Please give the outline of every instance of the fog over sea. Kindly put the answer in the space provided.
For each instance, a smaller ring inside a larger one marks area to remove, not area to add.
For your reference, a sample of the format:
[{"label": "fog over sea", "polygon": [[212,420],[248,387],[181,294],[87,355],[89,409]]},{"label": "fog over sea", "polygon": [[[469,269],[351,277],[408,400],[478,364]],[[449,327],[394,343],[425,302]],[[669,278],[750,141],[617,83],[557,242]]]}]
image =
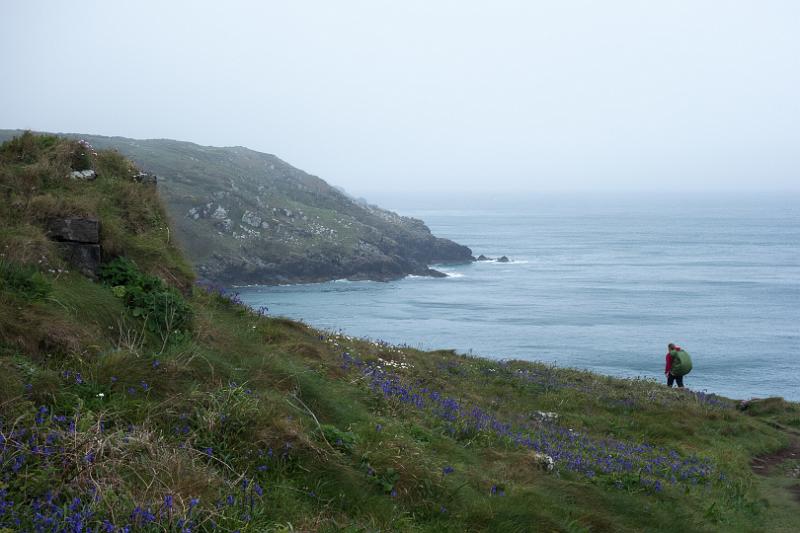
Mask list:
[{"label": "fog over sea", "polygon": [[379,205],[424,220],[435,234],[472,247],[474,255],[509,256],[510,263],[484,262],[438,268],[450,276],[443,279],[410,277],[389,283],[340,281],[307,285],[238,288],[248,305],[269,307],[270,314],[300,319],[314,326],[421,348],[449,348],[490,358],[534,360],[587,369],[612,376],[662,378],[667,342],[677,342],[693,355],[694,369],[685,379],[688,387],[738,398],[780,396],[800,401],[800,195],[551,195],[506,197],[455,195],[379,195],[368,199]]}]

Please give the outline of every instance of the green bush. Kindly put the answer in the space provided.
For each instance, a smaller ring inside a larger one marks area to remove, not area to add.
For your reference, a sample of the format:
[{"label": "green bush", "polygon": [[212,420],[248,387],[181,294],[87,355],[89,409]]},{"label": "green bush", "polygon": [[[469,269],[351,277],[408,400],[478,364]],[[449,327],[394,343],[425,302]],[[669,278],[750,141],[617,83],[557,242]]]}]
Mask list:
[{"label": "green bush", "polygon": [[91,146],[86,141],[76,141],[71,143],[70,158],[70,166],[73,170],[78,171],[89,170],[93,168],[92,156],[96,154]]},{"label": "green bush", "polygon": [[4,261],[0,261],[0,290],[11,292],[27,300],[37,300],[45,298],[51,292],[51,286],[45,276],[32,267]]},{"label": "green bush", "polygon": [[124,299],[126,306],[133,316],[145,320],[147,329],[165,339],[172,336],[179,338],[186,334],[191,322],[191,308],[178,290],[168,286],[160,279],[154,276],[142,273],[137,268],[130,260],[120,257],[102,266],[100,270],[100,277],[111,289],[116,296]]},{"label": "green bush", "polygon": [[356,436],[353,432],[341,430],[335,426],[328,424],[322,424],[319,429],[326,442],[337,449],[347,453],[352,453],[355,447],[357,440]]},{"label": "green bush", "polygon": [[116,151],[107,150],[99,151],[95,161],[95,169],[101,176],[108,177],[114,177],[120,179],[129,179],[135,173],[136,169],[132,163]]},{"label": "green bush", "polygon": [[26,132],[0,145],[0,159],[12,163],[32,164],[38,160],[43,151],[55,145],[59,141],[57,137],[50,135],[36,135],[27,130]]}]

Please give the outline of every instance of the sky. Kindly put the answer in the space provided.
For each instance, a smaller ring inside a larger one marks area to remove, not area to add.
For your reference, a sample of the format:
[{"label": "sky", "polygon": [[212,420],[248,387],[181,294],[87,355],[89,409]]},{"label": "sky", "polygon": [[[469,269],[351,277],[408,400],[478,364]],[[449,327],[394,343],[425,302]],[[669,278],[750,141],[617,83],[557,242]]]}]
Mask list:
[{"label": "sky", "polygon": [[589,191],[799,191],[800,177],[800,2],[793,0],[548,1],[471,0],[169,1],[0,1],[0,127],[150,138],[170,138],[217,146],[239,145],[271,153],[356,195],[400,191]]}]

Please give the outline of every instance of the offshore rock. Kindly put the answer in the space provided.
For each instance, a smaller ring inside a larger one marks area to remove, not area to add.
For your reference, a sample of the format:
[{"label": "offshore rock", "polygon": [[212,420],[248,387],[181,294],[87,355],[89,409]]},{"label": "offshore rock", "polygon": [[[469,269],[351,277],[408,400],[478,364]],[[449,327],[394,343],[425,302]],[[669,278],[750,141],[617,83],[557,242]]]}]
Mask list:
[{"label": "offshore rock", "polygon": [[134,181],[144,184],[149,185],[153,185],[153,186],[157,185],[158,180],[156,175],[148,173],[141,172],[133,176]]},{"label": "offshore rock", "polygon": [[497,262],[502,263],[506,263],[510,262],[509,258],[508,257],[504,255],[497,259]]}]

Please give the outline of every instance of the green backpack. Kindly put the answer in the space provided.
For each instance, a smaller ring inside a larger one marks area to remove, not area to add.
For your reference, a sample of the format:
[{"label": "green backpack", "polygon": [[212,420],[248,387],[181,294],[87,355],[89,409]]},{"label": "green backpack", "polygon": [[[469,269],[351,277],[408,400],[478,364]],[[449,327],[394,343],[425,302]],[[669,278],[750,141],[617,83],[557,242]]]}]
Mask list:
[{"label": "green backpack", "polygon": [[669,372],[674,376],[679,377],[686,375],[692,370],[692,361],[690,356],[687,351],[680,349],[682,350],[674,350],[670,352],[672,359],[672,364]]}]

